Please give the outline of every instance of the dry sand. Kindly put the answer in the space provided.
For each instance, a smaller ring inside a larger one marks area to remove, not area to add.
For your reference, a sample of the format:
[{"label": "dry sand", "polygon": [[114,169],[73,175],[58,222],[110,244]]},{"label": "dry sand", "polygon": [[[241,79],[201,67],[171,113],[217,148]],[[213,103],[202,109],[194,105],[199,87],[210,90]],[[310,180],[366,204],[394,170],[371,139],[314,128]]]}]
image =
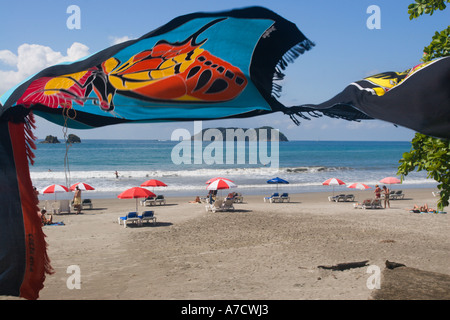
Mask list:
[{"label": "dry sand", "polygon": [[[157,225],[124,228],[118,225],[117,218],[134,209],[136,200],[107,199],[93,200],[94,208],[79,215],[54,215],[54,221],[64,221],[64,226],[44,226],[50,256],[55,273],[47,277],[39,299],[207,299],[225,300],[246,299],[294,300],[327,299],[372,299],[375,289],[368,289],[367,282],[372,273],[367,273],[369,264],[384,270],[386,260],[397,262],[416,269],[450,276],[449,254],[450,250],[450,214],[415,214],[404,210],[414,205],[427,203],[436,208],[436,200],[429,189],[405,189],[405,200],[391,200],[391,209],[368,210],[354,209],[352,203],[334,203],[327,200],[328,193],[308,193],[291,195],[291,203],[263,203],[263,196],[244,196],[243,204],[235,204],[235,212],[207,213],[203,204],[190,204],[191,198],[169,198],[166,205],[151,206],[157,217]],[[73,273],[67,273],[68,266],[79,266],[81,278],[80,289],[68,289],[67,280]],[[340,271],[329,270],[317,267],[368,260],[367,266]],[[372,196],[371,191],[354,191],[359,201]]]}]

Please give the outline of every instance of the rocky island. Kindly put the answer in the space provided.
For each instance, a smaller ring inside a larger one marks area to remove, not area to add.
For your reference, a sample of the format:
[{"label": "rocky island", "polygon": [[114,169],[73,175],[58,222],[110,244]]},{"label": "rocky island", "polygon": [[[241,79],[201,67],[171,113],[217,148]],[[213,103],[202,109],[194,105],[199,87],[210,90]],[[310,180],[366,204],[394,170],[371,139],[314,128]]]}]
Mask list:
[{"label": "rocky island", "polygon": [[[45,140],[44,140],[39,143],[49,143],[51,144],[60,143],[60,142],[56,136],[55,136],[50,135],[46,136]],[[81,143],[81,139],[76,135],[74,134],[69,134],[67,139],[67,143],[73,144],[74,143]]]}]

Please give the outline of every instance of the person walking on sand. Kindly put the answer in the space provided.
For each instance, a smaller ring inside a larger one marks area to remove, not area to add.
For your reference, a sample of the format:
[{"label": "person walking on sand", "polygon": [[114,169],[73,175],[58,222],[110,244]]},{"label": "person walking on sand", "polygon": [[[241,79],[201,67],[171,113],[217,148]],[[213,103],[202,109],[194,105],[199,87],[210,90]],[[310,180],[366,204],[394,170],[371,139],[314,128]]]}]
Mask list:
[{"label": "person walking on sand", "polygon": [[390,208],[390,204],[389,200],[390,190],[385,186],[382,187],[382,188],[384,192],[384,208],[386,208],[386,204],[388,208]]},{"label": "person walking on sand", "polygon": [[81,191],[77,185],[76,188],[73,200],[73,205],[76,210],[77,210],[76,214],[82,213],[81,212],[82,205],[81,200]]}]

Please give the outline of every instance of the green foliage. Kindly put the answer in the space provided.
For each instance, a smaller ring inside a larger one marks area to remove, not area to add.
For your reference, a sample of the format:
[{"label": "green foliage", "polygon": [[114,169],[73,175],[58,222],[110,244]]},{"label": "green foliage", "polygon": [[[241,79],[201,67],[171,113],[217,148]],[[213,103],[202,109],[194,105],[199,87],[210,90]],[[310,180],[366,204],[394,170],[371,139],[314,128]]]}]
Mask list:
[{"label": "green foliage", "polygon": [[[398,174],[403,179],[409,173],[415,170],[419,171],[426,170],[428,178],[431,178],[438,182],[438,188],[440,191],[440,198],[438,202],[438,206],[440,210],[449,205],[450,191],[450,140],[438,139],[417,133],[412,141],[412,150],[403,154],[403,158],[399,161]],[[450,55],[450,26],[440,32],[435,32],[431,42],[428,46],[424,48],[424,55],[422,59],[425,62],[430,61],[436,58]],[[409,19],[417,18],[423,14],[429,14],[430,16],[437,10],[443,10],[447,7],[445,3],[450,3],[450,0],[415,0],[415,3],[408,5]]]},{"label": "green foliage", "polygon": [[398,168],[398,173],[403,180],[406,175],[417,168],[417,171],[427,170],[427,178],[431,178],[438,182],[438,188],[440,191],[440,199],[437,206],[441,209],[449,205],[450,187],[450,141],[438,139],[417,133],[412,141],[412,150],[403,154],[403,158],[399,160],[400,164]]},{"label": "green foliage", "polygon": [[415,0],[415,3],[409,5],[408,8],[408,13],[410,14],[409,19],[411,20],[415,18],[417,18],[423,14],[429,14],[430,16],[437,10],[443,10],[447,7],[446,6],[445,2],[450,3],[450,0]]},{"label": "green foliage", "polygon": [[450,25],[447,28],[440,32],[436,31],[434,36],[432,37],[432,41],[429,46],[424,48],[424,57],[421,59],[425,62],[430,61],[436,58],[450,55]]}]

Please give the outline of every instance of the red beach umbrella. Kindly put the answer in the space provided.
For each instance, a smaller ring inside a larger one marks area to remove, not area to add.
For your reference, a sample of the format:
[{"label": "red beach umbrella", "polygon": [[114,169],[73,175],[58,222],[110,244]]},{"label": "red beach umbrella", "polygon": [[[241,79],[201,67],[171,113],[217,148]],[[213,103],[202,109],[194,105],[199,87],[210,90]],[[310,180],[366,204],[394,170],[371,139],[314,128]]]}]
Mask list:
[{"label": "red beach umbrella", "polygon": [[223,180],[229,181],[233,183],[235,182],[231,180],[226,178],[220,177],[214,177],[216,178],[212,178],[207,181],[206,184],[210,184],[215,181],[220,179]]},{"label": "red beach umbrella", "polygon": [[68,188],[62,185],[57,184],[53,184],[53,185],[48,186],[44,188],[41,192],[44,193],[58,193],[67,192],[69,191]]},{"label": "red beach umbrella", "polygon": [[225,189],[234,188],[238,186],[235,183],[228,179],[216,179],[208,185],[206,189],[209,190],[214,190]]},{"label": "red beach umbrella", "polygon": [[233,188],[237,187],[237,185],[233,182],[231,180],[227,179],[218,178],[211,182],[206,188],[208,190],[217,190]]},{"label": "red beach umbrella", "polygon": [[72,185],[69,189],[72,191],[74,191],[76,188],[78,186],[80,190],[86,191],[87,190],[96,190],[92,186],[86,183],[80,182],[77,183]]},{"label": "red beach umbrella", "polygon": [[345,185],[346,183],[339,179],[335,178],[331,178],[329,179],[328,179],[322,183],[324,185],[333,186],[333,197],[334,195],[334,186],[339,185]]},{"label": "red beach umbrella", "polygon": [[44,194],[53,193],[55,193],[55,202],[56,200],[56,193],[70,192],[68,191],[70,190],[66,187],[62,185],[57,184],[53,184],[44,188],[41,192]]},{"label": "red beach umbrella", "polygon": [[153,191],[154,191],[154,187],[167,187],[167,185],[161,181],[154,179],[150,179],[141,184],[141,187],[153,187]]},{"label": "red beach umbrella", "polygon": [[136,200],[136,211],[137,213],[138,203],[138,198],[145,198],[151,196],[151,197],[155,197],[156,195],[152,192],[146,189],[139,187],[134,187],[124,191],[118,195],[118,198],[123,199],[131,199],[135,198]]},{"label": "red beach umbrella", "polygon": [[339,179],[335,178],[331,178],[327,180],[322,183],[324,185],[345,185],[346,183]]},{"label": "red beach umbrella", "polygon": [[361,183],[354,183],[350,185],[349,184],[348,188],[352,188],[361,190],[370,189],[371,187],[365,184]]},{"label": "red beach umbrella", "polygon": [[385,184],[400,184],[401,182],[401,180],[395,177],[386,177],[382,179],[378,182]]},{"label": "red beach umbrella", "polygon": [[348,186],[348,188],[350,188],[362,190],[370,189],[371,187],[365,184],[361,183],[354,183]]},{"label": "red beach umbrella", "polygon": [[154,179],[150,179],[141,184],[141,187],[166,187],[167,185],[161,181]]}]

